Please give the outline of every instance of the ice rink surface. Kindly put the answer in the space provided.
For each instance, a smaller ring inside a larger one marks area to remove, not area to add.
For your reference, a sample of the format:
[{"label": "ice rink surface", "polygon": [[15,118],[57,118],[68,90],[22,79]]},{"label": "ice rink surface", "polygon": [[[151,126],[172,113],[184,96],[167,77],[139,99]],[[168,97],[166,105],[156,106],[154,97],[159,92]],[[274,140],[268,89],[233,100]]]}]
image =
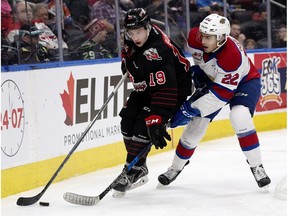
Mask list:
[{"label": "ice rink surface", "polygon": [[158,175],[165,171],[171,164],[174,153],[174,150],[148,157],[149,177],[149,182],[141,187],[128,192],[125,198],[119,199],[113,198],[111,192],[104,197],[97,206],[78,206],[65,202],[62,197],[65,192],[72,192],[95,196],[100,194],[118,175],[122,169],[122,165],[69,179],[61,182],[52,184],[40,200],[44,202],[50,202],[50,207],[42,207],[37,203],[30,206],[21,207],[16,205],[17,199],[21,196],[33,196],[39,193],[43,187],[28,191],[1,199],[2,216],[102,216],[106,215],[121,216],[128,216],[132,215],[143,216],[239,216],[287,216],[287,201],[275,198],[274,192],[276,186],[287,173],[287,129],[258,133],[261,145],[263,165],[272,181],[268,192],[258,188],[243,154],[240,149],[236,136],[202,143],[198,146],[189,164],[174,182],[169,186],[160,189],[156,189],[158,183],[157,179]]}]

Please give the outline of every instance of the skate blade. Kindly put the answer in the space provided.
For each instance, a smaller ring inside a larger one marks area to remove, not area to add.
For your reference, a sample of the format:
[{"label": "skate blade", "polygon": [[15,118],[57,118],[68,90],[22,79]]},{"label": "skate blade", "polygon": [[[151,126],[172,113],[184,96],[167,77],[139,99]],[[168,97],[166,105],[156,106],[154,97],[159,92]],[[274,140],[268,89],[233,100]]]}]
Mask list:
[{"label": "skate blade", "polygon": [[147,183],[148,181],[148,176],[144,176],[140,178],[137,182],[133,183],[129,189],[126,189],[128,190],[124,192],[113,190],[112,197],[115,198],[122,198],[126,195],[127,191],[132,190],[141,186]]},{"label": "skate blade", "polygon": [[267,186],[262,187],[262,189],[265,193],[269,193],[269,185],[265,185]]},{"label": "skate blade", "polygon": [[159,182],[158,181],[158,186],[157,184],[156,189],[161,189],[165,187],[165,185],[164,185]]},{"label": "skate blade", "polygon": [[147,183],[148,181],[148,176],[147,175],[142,177],[137,181],[138,182],[133,183],[129,189],[127,190],[132,190],[141,186]]},{"label": "skate blade", "polygon": [[119,199],[124,197],[126,195],[126,191],[124,192],[113,190],[112,197],[115,198],[119,198]]}]

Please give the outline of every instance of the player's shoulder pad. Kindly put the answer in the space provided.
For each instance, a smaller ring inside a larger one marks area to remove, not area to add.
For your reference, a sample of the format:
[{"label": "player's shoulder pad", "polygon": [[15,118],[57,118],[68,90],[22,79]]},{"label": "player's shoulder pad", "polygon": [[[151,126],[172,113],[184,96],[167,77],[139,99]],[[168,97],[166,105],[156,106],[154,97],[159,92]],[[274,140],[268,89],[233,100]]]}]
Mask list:
[{"label": "player's shoulder pad", "polygon": [[191,48],[195,48],[200,49],[202,48],[201,38],[201,34],[199,30],[199,27],[195,27],[191,29],[188,36],[188,44]]},{"label": "player's shoulder pad", "polygon": [[236,71],[240,66],[242,62],[242,57],[241,52],[239,49],[239,48],[232,39],[228,37],[227,40],[227,41],[223,47],[219,51],[216,55],[217,61],[218,66],[222,68],[224,71],[229,72]]}]

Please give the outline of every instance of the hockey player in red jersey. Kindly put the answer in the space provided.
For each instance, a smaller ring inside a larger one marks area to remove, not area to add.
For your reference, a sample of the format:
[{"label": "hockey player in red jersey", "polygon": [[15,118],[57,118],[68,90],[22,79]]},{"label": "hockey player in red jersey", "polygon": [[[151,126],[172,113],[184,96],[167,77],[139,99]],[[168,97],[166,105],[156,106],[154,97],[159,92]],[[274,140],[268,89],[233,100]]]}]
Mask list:
[{"label": "hockey player in red jersey", "polygon": [[172,118],[171,123],[172,128],[181,125],[186,125],[182,135],[177,146],[172,165],[167,171],[158,177],[159,182],[163,185],[167,185],[174,181],[181,171],[187,165],[197,146],[206,132],[208,125],[225,105],[229,103],[230,109],[230,120],[238,139],[241,149],[246,157],[248,163],[255,179],[259,187],[263,187],[270,184],[270,179],[265,172],[262,164],[260,148],[259,142],[252,118],[258,100],[260,96],[261,85],[260,80],[260,74],[247,56],[245,51],[238,41],[229,36],[230,30],[230,24],[227,18],[216,14],[211,14],[204,19],[200,24],[199,28],[192,28],[188,37],[188,43],[195,65],[191,67],[192,71],[192,78],[197,90],[180,108]]},{"label": "hockey player in red jersey", "polygon": [[[121,131],[123,135],[125,146],[127,151],[126,166],[140,153],[143,148],[151,143],[157,148],[163,148],[167,145],[165,139],[171,140],[170,136],[167,132],[165,126],[175,111],[177,111],[191,93],[191,82],[190,63],[176,44],[156,26],[152,25],[149,17],[144,9],[140,8],[136,8],[128,11],[125,17],[124,24],[125,31],[124,46],[122,53],[122,64],[121,68],[124,73],[129,73],[129,76],[133,83],[134,88],[128,100],[119,114],[121,118]],[[130,171],[113,187],[115,196],[125,193],[134,184],[139,181],[146,183],[148,171],[146,164],[146,155],[140,159]]]}]

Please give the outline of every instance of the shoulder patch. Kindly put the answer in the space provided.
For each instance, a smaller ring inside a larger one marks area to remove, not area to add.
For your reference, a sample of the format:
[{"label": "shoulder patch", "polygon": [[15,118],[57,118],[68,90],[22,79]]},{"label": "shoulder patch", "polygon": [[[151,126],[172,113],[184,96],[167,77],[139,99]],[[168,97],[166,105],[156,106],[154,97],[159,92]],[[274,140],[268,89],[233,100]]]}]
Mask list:
[{"label": "shoulder patch", "polygon": [[227,41],[220,51],[216,54],[217,62],[217,63],[224,71],[229,72],[236,71],[240,66],[242,62],[242,59],[241,52],[235,43],[229,38],[228,37]]}]

